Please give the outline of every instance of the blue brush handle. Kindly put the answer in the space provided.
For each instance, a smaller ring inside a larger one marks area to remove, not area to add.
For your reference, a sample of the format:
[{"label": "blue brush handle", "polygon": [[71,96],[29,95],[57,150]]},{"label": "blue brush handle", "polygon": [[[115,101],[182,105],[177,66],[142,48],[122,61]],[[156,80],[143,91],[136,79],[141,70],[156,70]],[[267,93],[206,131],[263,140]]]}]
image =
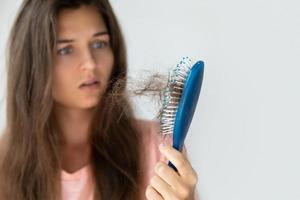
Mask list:
[{"label": "blue brush handle", "polygon": [[[200,93],[203,80],[204,66],[204,61],[198,61],[192,68],[186,80],[181,98],[178,107],[176,114],[174,127],[173,132],[173,147],[178,150],[182,152],[183,145],[194,114]],[[167,164],[176,171],[177,171],[176,167],[170,162]]]}]

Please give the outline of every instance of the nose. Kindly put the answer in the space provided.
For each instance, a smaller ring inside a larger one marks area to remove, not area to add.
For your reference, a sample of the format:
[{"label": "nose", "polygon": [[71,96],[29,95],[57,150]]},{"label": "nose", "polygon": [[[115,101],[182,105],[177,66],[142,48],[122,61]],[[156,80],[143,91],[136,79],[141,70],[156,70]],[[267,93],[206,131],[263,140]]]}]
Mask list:
[{"label": "nose", "polygon": [[93,55],[89,49],[87,49],[83,51],[81,56],[79,57],[81,57],[80,62],[80,67],[85,70],[94,70],[94,69],[96,66],[95,57],[94,59]]}]

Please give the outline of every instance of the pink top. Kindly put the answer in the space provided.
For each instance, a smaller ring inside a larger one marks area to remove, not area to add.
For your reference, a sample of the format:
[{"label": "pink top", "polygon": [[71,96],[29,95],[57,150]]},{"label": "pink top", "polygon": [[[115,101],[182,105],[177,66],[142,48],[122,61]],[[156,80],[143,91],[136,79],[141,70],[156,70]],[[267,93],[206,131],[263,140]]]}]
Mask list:
[{"label": "pink top", "polygon": [[[146,199],[145,194],[146,188],[149,184],[150,180],[155,173],[154,171],[154,167],[158,161],[167,161],[161,154],[158,148],[159,144],[162,142],[162,138],[159,132],[159,122],[155,121],[138,120],[139,127],[141,128],[143,134],[142,141],[142,147],[146,147],[140,151],[143,158],[142,168],[145,174],[145,178],[141,186],[143,191],[140,198],[142,200]],[[94,191],[93,190],[95,183],[92,174],[92,169],[89,163],[80,169],[73,173],[69,173],[64,170],[61,170],[62,196],[62,200],[93,200]],[[197,191],[195,195],[195,200],[199,199]],[[168,138],[167,143],[171,142]]]}]

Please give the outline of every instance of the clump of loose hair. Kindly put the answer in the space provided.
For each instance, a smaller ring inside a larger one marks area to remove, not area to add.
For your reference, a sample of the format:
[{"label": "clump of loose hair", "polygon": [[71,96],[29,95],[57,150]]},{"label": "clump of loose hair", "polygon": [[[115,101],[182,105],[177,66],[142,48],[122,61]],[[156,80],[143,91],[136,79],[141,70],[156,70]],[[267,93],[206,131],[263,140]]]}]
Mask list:
[{"label": "clump of loose hair", "polygon": [[[165,74],[158,72],[147,70],[142,70],[139,74],[143,75],[146,77],[139,78],[135,78],[129,77],[125,80],[126,79],[120,79],[116,81],[115,90],[112,91],[113,101],[117,104],[121,104],[124,102],[120,102],[119,99],[120,94],[115,91],[120,86],[124,85],[125,81],[127,83],[127,87],[126,94],[121,94],[122,95],[126,95],[129,99],[141,97],[148,98],[150,101],[155,107],[156,108],[160,108],[154,113],[156,113],[154,119],[156,119],[160,117],[162,110],[162,104],[164,92],[167,86],[168,77]],[[120,105],[125,109],[130,105]],[[122,112],[125,113],[127,112]]]}]

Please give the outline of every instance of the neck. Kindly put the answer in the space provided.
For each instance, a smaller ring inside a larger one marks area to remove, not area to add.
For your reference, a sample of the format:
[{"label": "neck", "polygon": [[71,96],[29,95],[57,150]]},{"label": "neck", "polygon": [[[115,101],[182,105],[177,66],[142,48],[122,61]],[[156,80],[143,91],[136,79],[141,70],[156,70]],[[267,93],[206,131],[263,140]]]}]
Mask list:
[{"label": "neck", "polygon": [[62,146],[65,147],[72,147],[76,148],[81,147],[85,147],[90,145],[90,138],[89,127],[94,113],[94,109],[81,109],[69,108],[57,105],[55,108],[55,114],[57,118],[58,124],[62,133],[63,137]]}]

